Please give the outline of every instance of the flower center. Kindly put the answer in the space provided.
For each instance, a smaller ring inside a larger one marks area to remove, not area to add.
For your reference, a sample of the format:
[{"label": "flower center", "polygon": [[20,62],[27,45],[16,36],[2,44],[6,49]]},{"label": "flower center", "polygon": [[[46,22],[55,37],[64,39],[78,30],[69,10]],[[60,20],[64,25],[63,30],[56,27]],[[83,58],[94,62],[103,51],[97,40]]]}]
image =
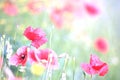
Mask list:
[{"label": "flower center", "polygon": [[25,57],[24,53],[23,55],[22,53],[21,58],[24,59]]}]

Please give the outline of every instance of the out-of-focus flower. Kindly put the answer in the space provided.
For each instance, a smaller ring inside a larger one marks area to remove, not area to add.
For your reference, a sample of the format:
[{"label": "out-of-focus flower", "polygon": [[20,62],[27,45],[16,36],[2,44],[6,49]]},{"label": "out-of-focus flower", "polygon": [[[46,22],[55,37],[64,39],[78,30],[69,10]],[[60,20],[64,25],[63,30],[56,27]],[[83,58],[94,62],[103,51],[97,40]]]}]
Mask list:
[{"label": "out-of-focus flower", "polygon": [[101,37],[99,39],[98,37],[95,41],[94,46],[96,50],[102,53],[107,53],[108,51],[108,46],[109,48],[107,40]]},{"label": "out-of-focus flower", "polygon": [[92,1],[82,0],[67,0],[66,3],[66,5],[64,7],[65,10],[71,13],[76,16],[83,17],[87,15],[88,13],[91,17],[91,14],[93,16],[94,15],[95,16],[99,14],[100,10],[101,9],[97,6],[95,5],[99,3],[98,1],[94,1],[90,0]]},{"label": "out-of-focus flower", "polygon": [[38,75],[39,76],[43,74],[45,70],[45,66],[41,65],[43,64],[37,63],[33,63],[31,67],[31,71],[34,75]]},{"label": "out-of-focus flower", "polygon": [[10,16],[14,16],[18,14],[18,9],[16,5],[12,3],[8,2],[6,2],[3,7],[3,9],[4,13],[5,13]]},{"label": "out-of-focus flower", "polygon": [[28,38],[28,39],[32,41],[31,45],[37,48],[38,48],[42,45],[47,42],[47,40],[45,32],[38,28],[34,29],[30,26],[26,28],[24,32],[24,36]]},{"label": "out-of-focus flower", "polygon": [[27,5],[28,10],[34,14],[35,14],[39,13],[43,11],[45,7],[42,2],[43,1],[37,0],[30,0]]},{"label": "out-of-focus flower", "polygon": [[16,66],[20,65],[25,66],[25,65],[27,61],[27,56],[28,58],[27,54],[28,56],[27,51],[27,46],[24,46],[20,47],[14,55],[10,57],[9,62],[11,65],[15,65]]},{"label": "out-of-focus flower", "polygon": [[84,4],[86,11],[87,11],[89,15],[93,15],[94,16],[98,14],[99,14],[99,9],[93,4],[86,3]]},{"label": "out-of-focus flower", "polygon": [[62,9],[58,9],[56,8],[54,9],[53,9],[50,15],[50,17],[56,27],[61,28],[63,24],[63,15],[64,11]]},{"label": "out-of-focus flower", "polygon": [[107,63],[103,62],[95,55],[91,55],[90,59],[90,63],[89,64],[85,63],[81,64],[82,69],[87,73],[91,75],[98,74],[100,75],[98,76],[105,76],[103,75],[107,74],[108,70],[108,66]]}]

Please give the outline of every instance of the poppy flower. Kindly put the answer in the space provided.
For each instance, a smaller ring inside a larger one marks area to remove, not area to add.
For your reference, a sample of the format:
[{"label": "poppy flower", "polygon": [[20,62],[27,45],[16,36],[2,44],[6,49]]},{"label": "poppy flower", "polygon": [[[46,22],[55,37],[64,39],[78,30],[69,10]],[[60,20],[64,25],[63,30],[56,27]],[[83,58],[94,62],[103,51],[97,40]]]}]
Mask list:
[{"label": "poppy flower", "polygon": [[85,3],[84,6],[88,14],[91,15],[95,16],[95,15],[99,14],[99,9],[94,5],[89,3]]},{"label": "poppy flower", "polygon": [[107,74],[108,70],[108,66],[107,63],[103,62],[95,55],[91,55],[90,59],[90,63],[88,64],[89,63],[85,63],[81,64],[82,69],[87,73],[91,75],[98,74],[100,75],[98,76],[105,76],[103,75]]},{"label": "poppy flower", "polygon": [[44,6],[43,6],[41,1],[37,0],[30,0],[27,4],[27,6],[28,10],[34,14],[40,13],[44,8]]},{"label": "poppy flower", "polygon": [[28,38],[28,39],[32,41],[31,45],[37,48],[38,48],[42,45],[47,42],[47,40],[45,32],[44,32],[40,29],[38,28],[34,29],[30,26],[26,28],[24,32],[24,36]]},{"label": "poppy flower", "polygon": [[25,65],[27,61],[27,54],[28,56],[27,51],[27,46],[24,46],[20,47],[14,55],[10,57],[9,62],[11,65],[15,65],[16,66],[20,65],[25,66]]},{"label": "poppy flower", "polygon": [[96,50],[102,53],[107,53],[108,51],[108,44],[107,40],[106,40],[103,38],[97,38],[95,41],[94,46]]},{"label": "poppy flower", "polygon": [[29,58],[31,59],[28,59],[34,63],[36,63],[40,62],[46,67],[50,66],[50,67],[54,69],[58,68],[58,62],[57,55],[53,50],[49,49],[37,50],[38,49],[29,51],[29,56],[30,54]]},{"label": "poppy flower", "polygon": [[50,17],[52,21],[55,25],[57,28],[61,28],[63,24],[63,15],[64,11],[62,9],[58,9],[56,8],[54,9],[53,9],[50,15]]},{"label": "poppy flower", "polygon": [[57,55],[53,50],[49,49],[43,49],[45,50],[40,50],[40,52],[41,53],[37,54],[39,61],[41,61],[46,67],[50,66],[51,68],[56,69],[58,68],[58,62]]},{"label": "poppy flower", "polygon": [[4,13],[8,14],[10,16],[14,16],[18,14],[18,9],[16,5],[12,3],[8,2],[6,2],[3,7],[3,9]]}]

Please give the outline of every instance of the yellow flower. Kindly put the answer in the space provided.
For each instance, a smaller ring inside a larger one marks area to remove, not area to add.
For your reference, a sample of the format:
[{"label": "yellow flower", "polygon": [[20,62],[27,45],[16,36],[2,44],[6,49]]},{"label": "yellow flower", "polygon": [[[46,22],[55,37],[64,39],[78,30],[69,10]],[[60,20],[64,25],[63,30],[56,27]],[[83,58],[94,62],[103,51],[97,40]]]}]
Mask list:
[{"label": "yellow flower", "polygon": [[31,72],[35,75],[39,76],[43,74],[45,70],[45,67],[41,64],[37,63],[33,63],[31,67]]}]

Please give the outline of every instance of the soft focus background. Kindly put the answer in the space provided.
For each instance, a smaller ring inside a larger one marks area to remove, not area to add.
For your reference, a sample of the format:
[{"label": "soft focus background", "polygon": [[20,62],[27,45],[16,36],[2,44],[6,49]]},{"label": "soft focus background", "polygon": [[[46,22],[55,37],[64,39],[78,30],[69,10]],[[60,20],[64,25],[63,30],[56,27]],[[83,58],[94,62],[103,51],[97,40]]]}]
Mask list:
[{"label": "soft focus background", "polygon": [[[89,62],[89,60],[90,54],[94,53],[98,55],[102,61],[105,61],[109,66],[109,72],[103,77],[97,76],[93,79],[98,80],[119,80],[120,78],[120,66],[119,68],[120,63],[119,58],[120,60],[120,54],[119,56],[120,48],[119,50],[120,46],[119,42],[120,38],[119,32],[120,30],[120,15],[119,17],[120,11],[120,1],[118,0],[0,0],[0,36],[5,35],[9,38],[10,38],[10,42],[13,48],[13,52],[15,52],[17,48],[18,48],[23,45],[29,45],[30,43],[23,35],[23,31],[24,31],[26,27],[31,26],[36,28],[38,27],[44,30],[46,33],[48,40],[47,44],[46,44],[40,48],[50,48],[52,49],[59,55],[63,53],[67,53],[70,57],[70,59],[65,70],[65,74],[67,75],[67,80],[72,80],[73,70],[75,70],[75,80],[82,80],[81,78],[82,73],[81,72],[80,64],[83,62]],[[100,37],[105,38],[107,41],[109,45],[108,46],[108,52],[106,53],[101,53],[95,49],[94,45],[95,39]],[[58,80],[56,79],[61,70],[56,70],[56,71],[53,72],[53,79],[51,80]],[[32,76],[31,80],[40,80],[39,77],[37,79],[35,75],[28,74],[26,72],[26,76]],[[60,69],[63,67],[63,60],[59,60],[60,64]],[[73,58],[75,58],[75,63],[73,66]],[[91,5],[88,6],[87,3]],[[14,69],[13,70],[15,73]]]}]

